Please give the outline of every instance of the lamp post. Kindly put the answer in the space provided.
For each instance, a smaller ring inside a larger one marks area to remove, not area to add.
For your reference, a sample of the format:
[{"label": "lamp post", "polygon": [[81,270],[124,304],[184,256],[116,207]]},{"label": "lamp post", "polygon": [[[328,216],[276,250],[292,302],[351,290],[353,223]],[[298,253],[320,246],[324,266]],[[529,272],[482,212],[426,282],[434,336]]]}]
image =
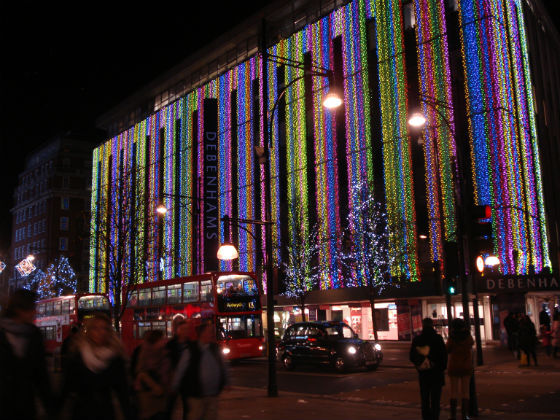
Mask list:
[{"label": "lamp post", "polygon": [[[479,366],[483,365],[483,354],[481,344],[480,321],[478,306],[477,282],[473,278],[472,290],[473,288],[473,306],[475,325],[475,336],[477,355],[477,365]],[[491,255],[484,257],[479,255],[475,261],[475,265],[482,278],[484,275],[485,267],[489,267],[492,269],[500,264],[500,261],[498,257]]]},{"label": "lamp post", "polygon": [[[465,263],[465,253],[464,238],[469,244],[468,237],[463,237],[463,228],[466,221],[464,210],[465,201],[465,189],[463,183],[463,169],[460,150],[456,155],[452,157],[452,170],[456,215],[457,256],[459,263],[459,276],[461,281],[462,297],[463,317],[468,327],[470,327],[469,302],[468,292],[467,288],[468,284]],[[432,109],[437,112],[448,128],[453,138],[456,138],[455,131],[441,109],[453,110],[453,106],[445,102],[419,92],[419,98],[421,102]],[[469,414],[472,416],[478,416],[478,404],[477,400],[474,370],[470,382],[470,401]],[[408,123],[416,127],[423,127],[426,123],[426,119],[424,115],[419,112],[415,112],[411,116]],[[473,265],[470,265],[470,273],[472,278]],[[478,305],[474,309],[478,316]],[[433,141],[435,145],[437,151],[437,141]],[[439,177],[439,168],[437,168],[438,175]]]}]

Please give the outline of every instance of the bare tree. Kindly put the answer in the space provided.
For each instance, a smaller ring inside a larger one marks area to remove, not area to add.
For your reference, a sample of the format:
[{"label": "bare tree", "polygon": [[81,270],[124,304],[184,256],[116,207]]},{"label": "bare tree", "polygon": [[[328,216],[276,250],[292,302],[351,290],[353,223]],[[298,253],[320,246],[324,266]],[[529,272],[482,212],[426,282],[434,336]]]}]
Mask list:
[{"label": "bare tree", "polygon": [[77,289],[77,277],[67,258],[63,256],[59,256],[54,262],[50,264],[45,272],[37,268],[33,273],[28,276],[28,280],[24,287],[37,292],[41,299],[76,293]]},{"label": "bare tree", "polygon": [[299,200],[295,199],[290,202],[290,225],[291,229],[290,242],[287,246],[287,262],[283,263],[283,267],[285,272],[285,283],[286,291],[283,293],[288,297],[296,299],[302,312],[303,321],[305,321],[305,304],[310,292],[318,286],[323,271],[319,263],[322,244],[320,229],[320,221],[308,226],[305,209],[303,203]]},{"label": "bare tree", "polygon": [[158,219],[155,210],[156,205],[141,176],[140,171],[133,170],[122,175],[111,185],[99,189],[93,197],[91,237],[90,235],[92,270],[93,280],[96,285],[96,290],[103,290],[110,294],[112,302],[114,328],[119,331],[121,318],[127,306],[131,289],[135,285],[143,282],[150,277],[150,270],[159,275],[161,268],[161,262],[167,255],[162,250],[162,221]]},{"label": "bare tree", "polygon": [[393,236],[389,230],[386,213],[383,205],[376,201],[369,185],[364,182],[352,186],[352,195],[353,205],[349,213],[346,226],[338,253],[338,257],[341,267],[345,272],[343,275],[345,286],[352,287],[364,286],[367,288],[375,340],[379,339],[378,335],[375,317],[375,301],[386,287],[397,286],[391,277],[391,268],[397,258],[390,250],[390,244]]}]

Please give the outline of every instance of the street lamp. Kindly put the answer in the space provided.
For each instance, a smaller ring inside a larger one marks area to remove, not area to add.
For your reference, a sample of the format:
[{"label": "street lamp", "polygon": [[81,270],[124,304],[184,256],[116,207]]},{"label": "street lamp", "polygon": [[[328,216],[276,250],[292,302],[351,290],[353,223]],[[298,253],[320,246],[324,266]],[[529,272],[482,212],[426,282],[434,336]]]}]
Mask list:
[{"label": "street lamp", "polygon": [[[293,79],[279,92],[276,100],[269,112],[263,112],[263,124],[266,129],[264,133],[262,156],[259,160],[264,164],[265,206],[265,218],[267,222],[265,231],[267,263],[266,267],[267,279],[267,325],[268,357],[268,396],[273,397],[278,395],[276,376],[276,365],[274,323],[274,303],[272,263],[272,225],[271,192],[270,151],[272,135],[272,124],[274,120],[274,113],[277,109],[281,99],[292,85],[307,76],[326,77],[329,81],[329,93],[324,97],[323,105],[330,110],[342,105],[342,98],[337,94],[334,88],[334,75],[332,70],[315,66],[314,70],[309,68],[303,63],[290,59],[269,54],[266,36],[266,22],[263,18],[262,23],[260,41],[260,53],[262,61],[262,88],[263,92],[269,93],[268,82],[268,66],[270,61],[303,70],[304,74]],[[268,104],[267,99],[263,103]]]},{"label": "street lamp", "polygon": [[[459,151],[455,156],[452,157],[454,166],[452,174],[452,179],[456,213],[456,228],[455,235],[457,239],[457,255],[459,263],[459,274],[461,281],[463,314],[464,320],[470,327],[469,303],[467,287],[467,279],[465,263],[465,252],[463,240],[463,224],[465,221],[463,210],[465,194],[462,175],[461,154]],[[419,91],[419,100],[428,107],[435,111],[445,123],[451,134],[455,139],[455,131],[448,119],[441,109],[453,111],[454,109],[452,105],[444,101],[439,100],[423,93]],[[482,365],[482,353],[480,335],[480,325],[478,314],[478,300],[474,292],[473,306],[476,324],[475,333],[477,340],[477,361]],[[478,405],[476,395],[474,370],[471,377],[470,390],[470,414],[474,416],[478,415]],[[409,124],[414,127],[423,127],[426,123],[426,117],[422,114],[418,112],[412,114],[409,120]],[[437,140],[434,140],[435,151],[439,167],[439,154],[437,150]],[[437,172],[438,179],[439,181],[440,172],[438,167]],[[473,280],[473,289],[475,289]],[[468,243],[468,235],[466,238]]]}]

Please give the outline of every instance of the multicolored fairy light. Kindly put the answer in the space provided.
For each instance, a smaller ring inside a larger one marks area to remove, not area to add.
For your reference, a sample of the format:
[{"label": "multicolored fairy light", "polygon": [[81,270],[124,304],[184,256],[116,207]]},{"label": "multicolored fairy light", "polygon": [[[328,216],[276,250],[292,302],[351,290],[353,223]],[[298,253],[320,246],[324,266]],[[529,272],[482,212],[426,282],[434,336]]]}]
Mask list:
[{"label": "multicolored fairy light", "polygon": [[[286,90],[284,109],[271,115],[271,185],[264,185],[264,170],[255,163],[254,147],[264,144],[264,117],[280,95],[280,89],[302,75],[304,70],[285,66],[283,72],[277,72],[278,63],[268,62],[268,91],[264,93],[261,60],[255,55],[100,145],[93,153],[90,290],[104,292],[106,264],[111,264],[104,249],[96,245],[96,233],[104,217],[116,218],[123,205],[119,198],[119,189],[134,179],[138,226],[144,226],[126,248],[141,282],[157,280],[162,257],[164,278],[197,274],[203,265],[204,227],[202,223],[203,205],[166,195],[201,196],[204,158],[202,143],[205,98],[216,98],[218,102],[220,216],[237,214],[241,218],[264,219],[264,188],[271,188],[274,261],[281,265],[282,231],[294,232],[295,226],[280,197],[303,202],[307,221],[297,227],[309,228],[310,215],[322,221],[321,232],[326,239],[319,258],[330,274],[321,280],[321,288],[335,288],[343,286],[335,256],[344,222],[342,215],[359,204],[352,195],[349,186],[374,181],[371,127],[381,124],[385,207],[391,233],[392,276],[414,280],[419,280],[416,222],[410,145],[407,129],[407,94],[401,1],[397,0],[353,0],[269,48],[270,54],[302,62],[306,54],[320,67],[335,68],[335,43],[341,46],[342,80],[338,80],[345,96],[343,119],[325,110],[321,103],[329,86],[326,78],[314,77],[294,83]],[[532,265],[537,272],[550,264],[533,99],[521,0],[459,1],[473,178],[477,203],[492,205],[497,254],[506,273],[527,273]],[[448,107],[436,110],[425,103],[422,110],[428,121],[425,143],[427,204],[430,217],[431,257],[438,260],[445,240],[453,240],[456,227],[452,169],[456,152],[453,132],[455,115]],[[420,94],[439,103],[452,103],[444,0],[414,0]],[[241,270],[256,270],[256,247],[265,245],[263,236],[258,244],[242,230],[238,230],[239,266]],[[154,208],[161,201],[171,210],[158,225]],[[285,168],[287,191],[281,191],[280,167]],[[379,97],[370,97],[370,82],[378,83]],[[376,49],[378,60],[370,63],[368,47]],[[380,121],[371,121],[373,108],[380,108]],[[372,67],[379,76],[377,81],[369,80]],[[352,284],[365,284],[358,272]],[[348,202],[349,209],[340,209],[340,202]],[[372,28],[373,34],[369,47],[367,34]],[[221,269],[231,269],[231,263],[222,263]],[[260,231],[252,226],[245,226],[257,235]],[[123,240],[114,231],[112,241]],[[439,171],[441,183],[434,178]]]}]

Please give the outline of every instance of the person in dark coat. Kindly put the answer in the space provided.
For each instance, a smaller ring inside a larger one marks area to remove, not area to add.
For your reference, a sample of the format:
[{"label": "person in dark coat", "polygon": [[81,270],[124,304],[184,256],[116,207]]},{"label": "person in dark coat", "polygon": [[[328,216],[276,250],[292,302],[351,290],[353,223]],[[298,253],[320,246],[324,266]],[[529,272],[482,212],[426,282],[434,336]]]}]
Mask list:
[{"label": "person in dark coat", "polygon": [[530,367],[530,357],[532,356],[534,360],[534,365],[537,366],[536,348],[537,340],[537,336],[535,327],[533,323],[528,316],[523,314],[519,323],[519,346],[522,351],[527,355],[527,362]]},{"label": "person in dark coat", "polygon": [[172,383],[172,388],[176,390],[180,388],[186,389],[189,396],[189,419],[198,420],[217,420],[219,396],[228,383],[228,371],[220,349],[216,341],[216,331],[213,322],[203,322],[197,329],[198,343],[184,350],[178,363]]},{"label": "person in dark coat", "polygon": [[457,401],[460,396],[462,400],[461,412],[463,420],[469,420],[468,416],[470,384],[470,379],[473,373],[472,348],[474,341],[471,335],[468,327],[464,320],[460,318],[455,318],[451,323],[450,335],[446,344],[447,352],[449,356],[448,365],[448,374],[451,386],[450,413],[450,420],[454,420],[456,417]]},{"label": "person in dark coat", "polygon": [[518,341],[519,323],[516,316],[511,312],[509,312],[507,317],[504,320],[504,328],[506,329],[508,344],[508,348],[514,355],[518,356]]},{"label": "person in dark coat", "polygon": [[120,341],[112,329],[110,319],[104,314],[98,313],[84,322],[83,330],[75,336],[65,367],[61,399],[61,405],[68,404],[71,418],[77,420],[115,419],[116,415],[112,397],[113,391],[119,403],[125,419],[131,419],[132,417],[124,354]]},{"label": "person in dark coat", "polygon": [[423,320],[423,329],[420,335],[416,336],[413,340],[410,350],[410,360],[418,369],[422,409],[422,420],[435,420],[439,419],[441,394],[444,383],[444,372],[447,366],[447,354],[443,338],[437,333],[433,327],[433,321],[430,317]]},{"label": "person in dark coat", "polygon": [[50,382],[47,369],[45,351],[42,336],[39,329],[34,325],[36,293],[27,290],[18,288],[12,295],[0,322],[0,417],[4,420],[32,420],[37,418],[36,399],[40,400],[48,415],[52,415],[52,399]]},{"label": "person in dark coat", "polygon": [[[196,345],[196,333],[192,320],[186,320],[183,318],[176,318],[173,322],[173,328],[174,334],[172,338],[167,342],[166,347],[167,352],[170,362],[171,371],[175,371],[184,350],[189,349],[194,345]],[[186,420],[189,412],[188,399],[189,396],[187,388],[180,388],[170,393],[169,400],[167,404],[167,417],[170,418],[173,409],[176,402],[177,396],[181,397],[183,409],[183,419]]]}]

